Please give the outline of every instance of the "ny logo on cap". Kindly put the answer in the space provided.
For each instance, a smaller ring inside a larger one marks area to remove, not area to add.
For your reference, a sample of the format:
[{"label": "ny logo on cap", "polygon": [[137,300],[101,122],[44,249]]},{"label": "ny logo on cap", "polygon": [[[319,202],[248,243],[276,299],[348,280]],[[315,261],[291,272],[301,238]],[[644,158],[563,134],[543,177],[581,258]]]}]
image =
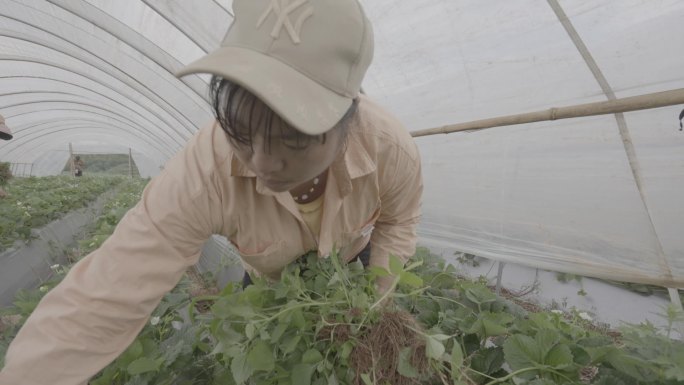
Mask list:
[{"label": "ny logo on cap", "polygon": [[287,31],[293,43],[297,44],[301,42],[299,35],[303,24],[306,19],[313,15],[313,7],[309,6],[300,14],[294,25],[289,17],[291,13],[303,5],[307,4],[310,0],[297,0],[290,4],[290,0],[271,0],[269,5],[259,19],[256,26],[257,29],[261,27],[264,22],[273,11],[276,17],[276,22],[270,34],[272,38],[278,38],[284,26]]}]

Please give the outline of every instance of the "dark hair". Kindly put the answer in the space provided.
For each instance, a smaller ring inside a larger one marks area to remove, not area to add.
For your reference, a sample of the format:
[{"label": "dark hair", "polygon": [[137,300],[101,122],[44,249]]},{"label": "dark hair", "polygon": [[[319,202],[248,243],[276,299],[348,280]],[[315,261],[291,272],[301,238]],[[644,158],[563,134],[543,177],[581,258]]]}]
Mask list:
[{"label": "dark hair", "polygon": [[[325,144],[326,134],[316,135],[308,135],[299,131],[290,125],[262,101],[249,91],[238,84],[215,75],[211,77],[210,88],[210,95],[214,114],[222,128],[233,142],[237,144],[252,146],[253,130],[257,127],[264,127],[264,136],[271,138],[272,129],[277,129],[282,133],[286,130],[293,129],[296,133],[294,140],[295,148],[304,149],[314,140]],[[354,99],[353,103],[345,114],[331,130],[338,129],[342,130],[343,143],[346,143],[346,137],[348,133],[349,123],[356,114],[359,99]],[[246,117],[247,127],[238,127],[238,117]],[[259,105],[263,106],[264,113],[259,114],[254,113]],[[270,146],[270,142],[266,142],[264,146]]]}]

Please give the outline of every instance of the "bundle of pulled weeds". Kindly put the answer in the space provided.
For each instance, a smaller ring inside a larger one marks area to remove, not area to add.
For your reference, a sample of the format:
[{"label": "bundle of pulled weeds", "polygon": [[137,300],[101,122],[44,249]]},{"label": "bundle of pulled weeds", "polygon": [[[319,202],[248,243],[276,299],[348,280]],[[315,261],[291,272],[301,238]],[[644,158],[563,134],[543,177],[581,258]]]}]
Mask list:
[{"label": "bundle of pulled weeds", "polygon": [[[377,276],[389,273],[364,269],[359,262],[343,266],[334,255],[326,259],[310,256],[285,270],[279,282],[268,282],[258,279],[244,290],[229,284],[212,308],[213,320],[210,327],[216,347],[213,351],[226,375],[230,374],[235,384],[390,384],[394,385],[438,383],[438,373],[432,367],[426,347],[429,337],[413,316],[394,302],[391,295],[381,295],[376,292],[374,283]],[[408,272],[395,260],[393,264],[403,269],[397,272],[394,287],[405,277],[414,284],[422,283],[418,277]]]},{"label": "bundle of pulled weeds", "polygon": [[[429,362],[425,354],[425,340],[416,332],[420,327],[415,318],[405,311],[388,307],[379,310],[376,321],[368,325],[354,337],[350,325],[327,326],[319,332],[321,340],[340,345],[348,341],[354,341],[354,346],[348,359],[348,364],[354,374],[353,384],[365,384],[362,375],[366,374],[375,383],[382,384],[386,383],[400,385],[421,383],[415,378],[407,377],[401,374],[399,370],[400,359],[404,361],[418,373],[427,373],[429,369]],[[402,356],[402,352],[406,352],[406,356]]]}]

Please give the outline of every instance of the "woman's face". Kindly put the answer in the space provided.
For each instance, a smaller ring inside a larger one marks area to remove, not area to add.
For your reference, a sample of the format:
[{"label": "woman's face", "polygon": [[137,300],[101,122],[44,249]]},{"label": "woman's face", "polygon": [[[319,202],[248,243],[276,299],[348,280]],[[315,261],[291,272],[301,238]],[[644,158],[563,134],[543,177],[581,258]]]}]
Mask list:
[{"label": "woman's face", "polygon": [[[266,187],[275,192],[289,191],[319,175],[329,167],[335,159],[343,146],[342,130],[338,127],[331,130],[326,134],[324,142],[321,138],[315,138],[302,142],[297,140],[298,133],[292,128],[281,124],[277,124],[269,130],[265,129],[266,119],[252,119],[257,127],[247,128],[247,120],[238,117],[236,130],[240,132],[251,133],[251,144],[237,143],[234,139],[229,141],[238,159],[252,171],[253,171]],[[259,109],[266,109],[262,103],[256,103],[252,116],[259,116]]]}]

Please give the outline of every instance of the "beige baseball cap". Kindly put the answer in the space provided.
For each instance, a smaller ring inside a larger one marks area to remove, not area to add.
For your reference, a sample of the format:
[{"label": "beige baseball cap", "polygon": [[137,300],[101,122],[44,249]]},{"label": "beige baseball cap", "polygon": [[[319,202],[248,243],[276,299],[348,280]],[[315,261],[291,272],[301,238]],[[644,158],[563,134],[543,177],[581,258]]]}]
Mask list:
[{"label": "beige baseball cap", "polygon": [[233,0],[235,18],[221,44],[220,48],[179,71],[176,76],[198,73],[208,73],[217,75],[241,85],[264,102],[289,124],[306,134],[317,135],[328,131],[342,118],[359,92],[364,75],[372,60],[373,52],[373,34],[371,24],[357,0]]},{"label": "beige baseball cap", "polygon": [[13,138],[13,136],[9,128],[5,123],[5,119],[1,114],[0,116],[0,139],[7,140],[9,140]]}]

